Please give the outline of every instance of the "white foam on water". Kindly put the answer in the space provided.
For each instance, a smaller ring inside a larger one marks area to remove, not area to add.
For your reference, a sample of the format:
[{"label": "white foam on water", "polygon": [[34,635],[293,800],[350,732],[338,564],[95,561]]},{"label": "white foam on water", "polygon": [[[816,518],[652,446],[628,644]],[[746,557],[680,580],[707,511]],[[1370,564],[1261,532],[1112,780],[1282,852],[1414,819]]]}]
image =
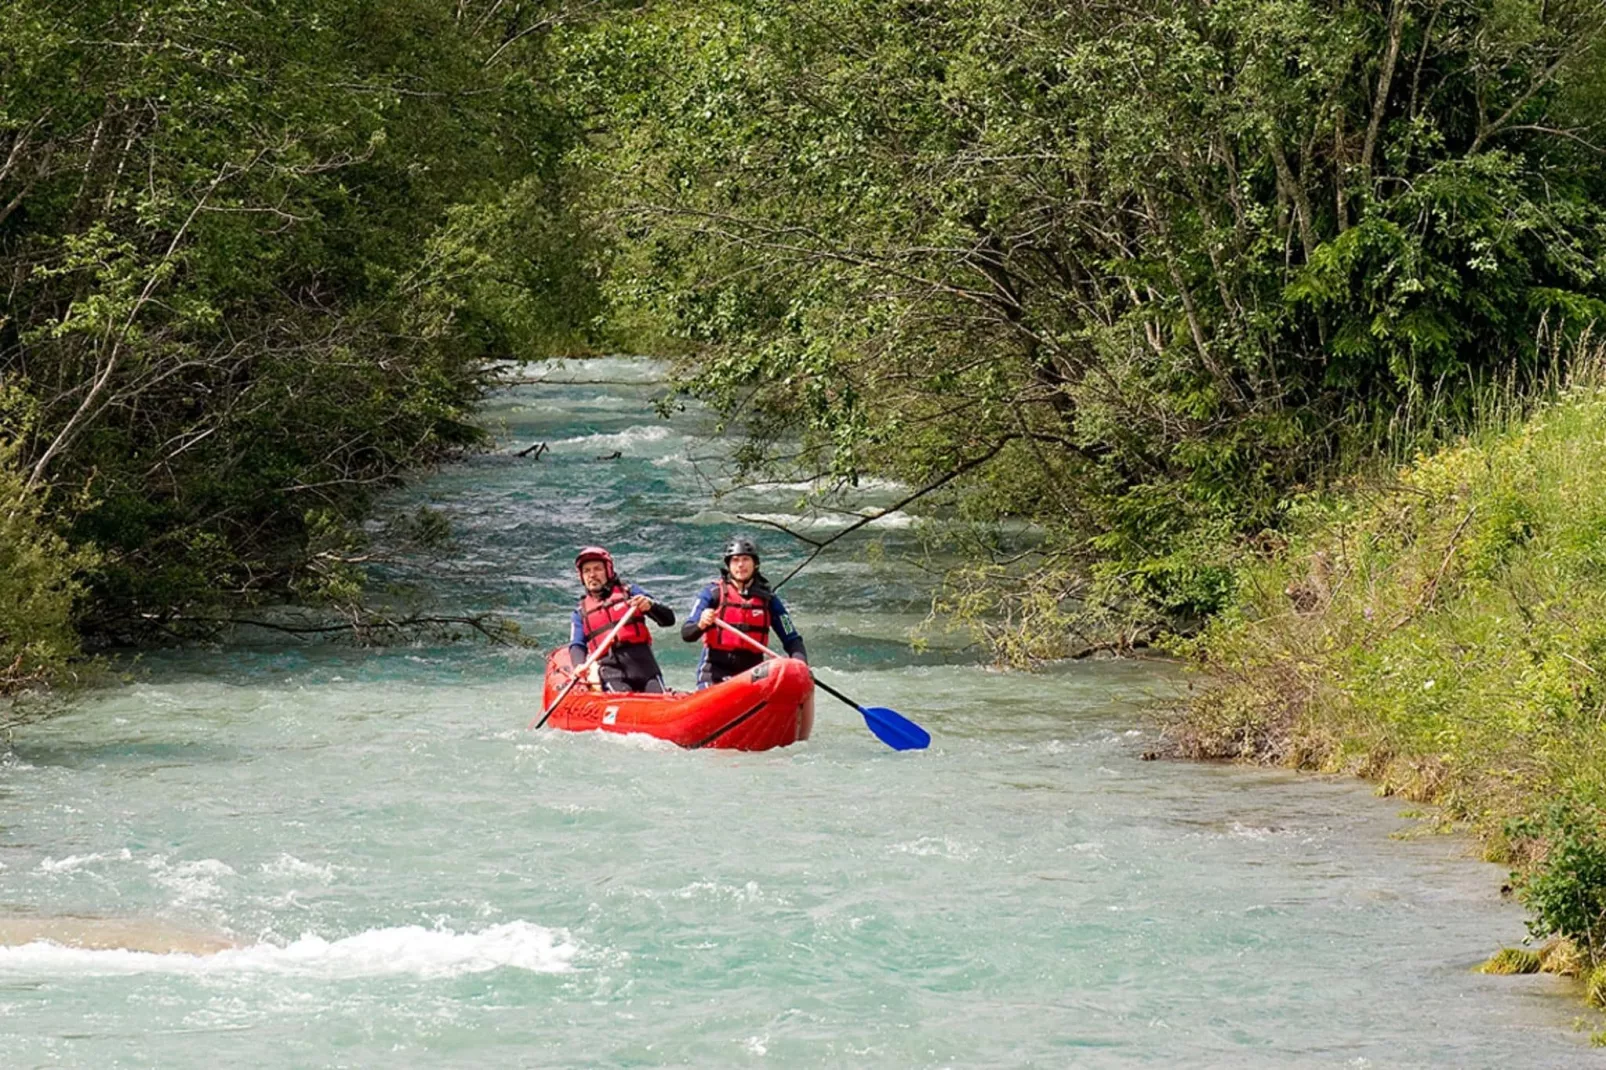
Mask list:
[{"label": "white foam on water", "polygon": [[908,489],[908,484],[893,480],[875,477],[862,477],[857,485],[845,484],[839,488],[836,480],[828,479],[805,481],[768,482],[764,481],[737,485],[730,488],[731,493],[776,491],[816,493],[825,492],[849,494],[882,491],[902,491]]},{"label": "white foam on water", "polygon": [[632,427],[622,432],[610,433],[595,433],[558,440],[552,443],[552,447],[571,446],[584,446],[589,449],[610,449],[625,452],[645,444],[662,442],[675,434],[669,427],[659,424]]},{"label": "white foam on water", "polygon": [[607,380],[650,385],[663,381],[669,372],[669,365],[661,360],[648,357],[613,356],[578,359],[507,363],[501,370],[501,378],[516,380],[530,378],[553,384],[577,383],[584,384]]},{"label": "white foam on water", "polygon": [[261,870],[265,875],[285,879],[295,879],[310,878],[325,884],[331,883],[335,876],[334,867],[330,865],[317,865],[303,861],[287,853],[283,853],[273,861],[262,865]]},{"label": "white foam on water", "polygon": [[675,890],[671,894],[674,898],[686,900],[734,901],[740,903],[748,903],[773,898],[762,891],[756,881],[749,881],[741,886],[725,884],[715,881],[697,881]]},{"label": "white foam on water", "polygon": [[1290,830],[1282,828],[1246,825],[1234,820],[1227,831],[1228,835],[1232,837],[1258,840],[1273,837],[1290,835]]},{"label": "white foam on water", "polygon": [[[750,512],[744,511],[732,512],[716,509],[704,509],[687,518],[689,523],[704,526],[755,523],[777,526],[792,530],[822,529],[827,530],[842,529],[861,522],[865,517],[851,514],[805,515],[786,513]],[[919,518],[897,510],[876,514],[863,526],[878,529],[907,529],[919,522]]]},{"label": "white foam on water", "polygon": [[241,975],[279,975],[334,980],[405,975],[440,978],[507,968],[544,973],[565,972],[579,949],[566,935],[522,920],[465,933],[411,926],[375,929],[332,941],[310,933],[285,946],[265,943],[204,955],[76,948],[46,941],[0,948],[0,977],[82,975],[105,976],[151,974],[214,977]]},{"label": "white foam on water", "polygon": [[[597,412],[616,414],[627,407],[640,409],[637,400],[616,394],[596,393],[581,398],[562,401],[525,401],[510,403],[507,396],[487,404],[484,415],[494,418],[498,415],[520,417],[537,416],[573,418],[577,412]],[[532,445],[545,439],[532,439],[524,445]]]},{"label": "white foam on water", "polygon": [[157,883],[175,893],[175,904],[188,905],[198,901],[220,898],[224,893],[218,879],[236,876],[236,870],[218,859],[202,859],[170,865],[166,855],[152,858],[146,862]]},{"label": "white foam on water", "polygon": [[93,853],[85,855],[70,855],[60,859],[44,858],[37,864],[37,871],[46,874],[54,874],[69,873],[92,864],[109,860],[129,861],[132,857],[131,852],[125,848],[115,854]]},{"label": "white foam on water", "polygon": [[587,734],[602,738],[609,744],[624,746],[628,748],[652,752],[667,752],[678,751],[682,749],[678,744],[649,734],[632,732],[628,733],[609,732],[601,729],[596,729]]},{"label": "white foam on water", "polygon": [[967,860],[975,856],[978,851],[975,847],[947,837],[936,837],[926,836],[916,840],[892,845],[889,850],[894,853],[907,854],[918,857],[941,857],[959,860]]}]

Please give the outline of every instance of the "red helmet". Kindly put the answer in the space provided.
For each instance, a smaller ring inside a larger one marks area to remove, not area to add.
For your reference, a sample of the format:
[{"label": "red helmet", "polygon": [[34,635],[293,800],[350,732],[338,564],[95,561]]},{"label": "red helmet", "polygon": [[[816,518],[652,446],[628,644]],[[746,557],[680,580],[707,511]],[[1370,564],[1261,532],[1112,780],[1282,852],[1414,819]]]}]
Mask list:
[{"label": "red helmet", "polygon": [[580,550],[575,560],[575,566],[578,573],[587,561],[599,560],[605,564],[608,579],[612,581],[616,576],[615,565],[610,553],[606,549],[596,546],[587,546]]}]

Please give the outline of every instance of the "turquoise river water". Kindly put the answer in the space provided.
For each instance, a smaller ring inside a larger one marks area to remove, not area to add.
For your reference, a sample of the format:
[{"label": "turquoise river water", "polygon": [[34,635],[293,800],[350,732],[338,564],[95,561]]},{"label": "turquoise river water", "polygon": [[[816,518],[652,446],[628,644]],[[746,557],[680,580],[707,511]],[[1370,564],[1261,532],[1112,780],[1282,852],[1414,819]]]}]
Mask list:
[{"label": "turquoise river water", "polygon": [[[472,644],[367,649],[267,638],[143,658],[129,684],[94,693],[60,717],[21,729],[0,761],[0,925],[119,924],[150,950],[86,949],[40,939],[0,949],[0,1067],[559,1067],[1574,1066],[1606,1062],[1573,1026],[1579,1007],[1555,978],[1485,978],[1471,969],[1500,943],[1522,940],[1522,911],[1497,896],[1504,875],[1452,836],[1391,836],[1419,825],[1354,783],[1211,765],[1140,761],[1154,734],[1144,710],[1182,684],[1165,662],[1086,661],[1039,674],[995,673],[955,642],[916,654],[906,638],[927,605],[925,574],[898,561],[919,521],[892,512],[865,531],[886,553],[840,545],[784,589],[823,678],[867,702],[893,706],[932,730],[931,750],[897,755],[871,737],[858,715],[822,695],[813,739],[769,753],[689,752],[634,737],[523,731],[541,694],[541,654]],[[774,576],[802,555],[794,542],[737,514],[834,530],[841,516],[798,517],[804,486],[763,486],[716,498],[720,448],[696,413],[656,419],[653,364],[608,359],[563,368],[498,393],[486,408],[503,448],[432,475],[389,503],[397,512],[428,503],[451,516],[457,544],[439,560],[391,564],[379,581],[417,584],[452,611],[497,609],[556,642],[577,591],[569,562],[581,542],[609,543],[627,574],[683,612],[730,531],[758,531]],[[658,643],[672,686],[689,686],[694,651],[670,631]],[[191,938],[233,942],[217,955],[195,954]],[[887,504],[895,488],[868,487],[860,502]],[[540,440],[551,448],[539,461],[513,455]]]}]

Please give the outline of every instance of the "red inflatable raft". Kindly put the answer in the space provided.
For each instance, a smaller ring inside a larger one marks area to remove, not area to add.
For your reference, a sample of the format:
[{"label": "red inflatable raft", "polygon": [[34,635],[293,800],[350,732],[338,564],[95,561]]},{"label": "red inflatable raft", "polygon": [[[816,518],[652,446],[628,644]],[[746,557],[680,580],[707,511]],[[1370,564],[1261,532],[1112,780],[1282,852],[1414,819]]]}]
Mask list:
[{"label": "red inflatable raft", "polygon": [[[802,662],[779,657],[715,686],[697,692],[660,694],[593,692],[579,684],[569,692],[547,722],[552,727],[573,731],[599,730],[622,733],[644,733],[693,749],[706,747],[761,751],[807,739],[813,724],[813,682],[808,667]],[[568,647],[553,651],[547,662],[543,700],[544,709],[570,680],[572,665]]]}]

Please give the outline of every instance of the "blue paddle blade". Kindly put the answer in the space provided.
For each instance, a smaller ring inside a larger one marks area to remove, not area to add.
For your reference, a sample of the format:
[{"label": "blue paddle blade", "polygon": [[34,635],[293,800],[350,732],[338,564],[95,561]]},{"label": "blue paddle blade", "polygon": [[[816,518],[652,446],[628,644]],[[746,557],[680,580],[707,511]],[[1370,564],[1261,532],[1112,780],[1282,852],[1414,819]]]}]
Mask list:
[{"label": "blue paddle blade", "polygon": [[931,737],[926,730],[890,708],[872,706],[868,707],[858,707],[872,733],[890,747],[898,751],[924,749],[928,747]]}]

